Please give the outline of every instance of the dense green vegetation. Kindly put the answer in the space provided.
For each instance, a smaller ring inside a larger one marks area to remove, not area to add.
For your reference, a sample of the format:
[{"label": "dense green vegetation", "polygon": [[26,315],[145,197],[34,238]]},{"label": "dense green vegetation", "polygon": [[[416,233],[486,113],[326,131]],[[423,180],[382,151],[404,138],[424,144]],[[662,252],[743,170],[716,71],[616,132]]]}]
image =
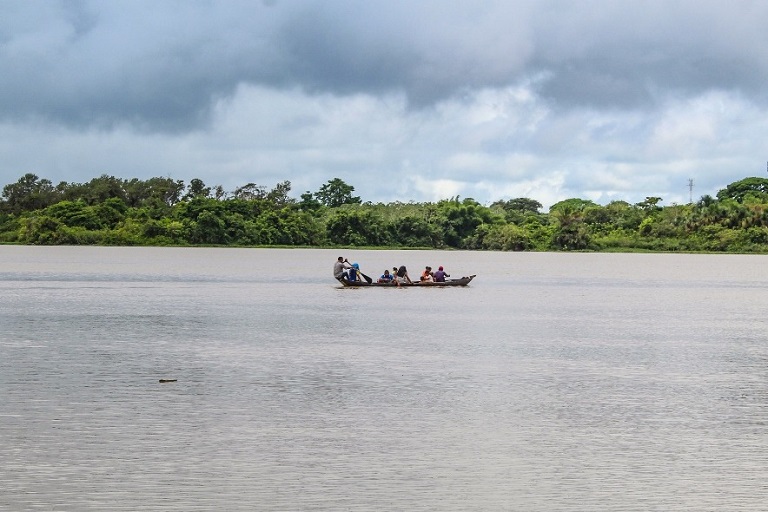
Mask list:
[{"label": "dense green vegetation", "polygon": [[731,184],[713,196],[703,196],[696,204],[661,206],[662,198],[648,197],[637,205],[617,200],[603,206],[588,200],[575,198],[558,202],[545,214],[540,203],[530,198],[515,198],[485,206],[472,199],[451,198],[433,203],[403,203],[373,204],[353,195],[354,187],[335,177],[314,193],[307,191],[297,199],[290,197],[291,182],[278,183],[273,189],[249,183],[229,193],[219,186],[210,187],[197,178],[188,182],[161,177],[126,180],[104,175],[85,183],[54,183],[27,173],[15,183],[4,185],[0,202],[0,242],[28,244],[174,245],[203,245],[368,246],[479,249],[512,251],[577,250],[612,250],[768,252],[768,179],[747,178]]}]

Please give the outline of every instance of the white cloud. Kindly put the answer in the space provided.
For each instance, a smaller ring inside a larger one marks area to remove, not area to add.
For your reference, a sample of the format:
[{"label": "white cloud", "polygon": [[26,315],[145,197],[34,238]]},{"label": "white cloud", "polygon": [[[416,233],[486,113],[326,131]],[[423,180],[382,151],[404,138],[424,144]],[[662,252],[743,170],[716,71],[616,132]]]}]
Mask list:
[{"label": "white cloud", "polygon": [[435,202],[444,199],[448,199],[454,197],[459,196],[462,191],[466,190],[466,184],[458,181],[444,179],[430,180],[425,179],[419,176],[415,176],[410,179],[413,189],[417,191],[419,196],[423,198],[427,201]]},{"label": "white cloud", "polygon": [[290,179],[295,196],[338,176],[356,187],[356,194],[371,202],[436,200],[459,195],[485,202],[528,196],[547,205],[569,197],[636,202],[655,194],[670,202],[687,202],[689,177],[696,181],[695,195],[712,194],[729,183],[765,171],[768,114],[764,83],[768,75],[768,35],[760,23],[768,14],[768,4],[742,1],[729,2],[618,2],[591,9],[581,2],[454,2],[392,2],[385,11],[369,3],[328,2],[225,2],[195,3],[145,2],[11,3],[0,22],[0,65],[5,73],[0,85],[0,184],[11,183],[27,171],[58,181],[85,181],[105,173],[127,178],[163,176],[223,185],[228,191],[251,181],[266,186]]}]

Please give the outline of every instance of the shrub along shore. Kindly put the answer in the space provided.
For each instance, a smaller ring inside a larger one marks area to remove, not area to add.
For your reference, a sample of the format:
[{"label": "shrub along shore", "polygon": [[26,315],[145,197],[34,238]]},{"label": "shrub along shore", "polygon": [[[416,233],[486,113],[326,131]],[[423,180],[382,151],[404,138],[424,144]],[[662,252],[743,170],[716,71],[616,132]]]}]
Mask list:
[{"label": "shrub along shore", "polygon": [[270,188],[250,183],[226,193],[220,186],[208,187],[200,178],[185,182],[162,177],[129,180],[103,175],[86,183],[54,183],[30,173],[3,187],[0,203],[0,243],[55,245],[109,245],[238,246],[416,248],[521,251],[660,251],[768,253],[768,179],[749,177],[731,184],[713,196],[704,196],[692,204],[662,206],[662,197],[649,197],[635,205],[621,200],[602,205],[576,197],[556,203],[545,213],[537,200],[526,198],[500,200],[486,206],[470,198],[452,198],[434,202],[365,203],[354,192],[354,187],[335,177],[315,192],[306,191],[299,199],[290,197],[291,183],[286,180]]}]

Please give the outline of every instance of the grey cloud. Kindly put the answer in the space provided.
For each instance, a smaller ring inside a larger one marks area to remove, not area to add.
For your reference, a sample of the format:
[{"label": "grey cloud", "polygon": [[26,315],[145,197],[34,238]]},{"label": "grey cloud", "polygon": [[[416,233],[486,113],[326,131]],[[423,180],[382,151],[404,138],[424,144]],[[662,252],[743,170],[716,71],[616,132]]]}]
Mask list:
[{"label": "grey cloud", "polygon": [[[254,6],[236,11],[207,12],[185,2],[161,2],[162,10],[149,3],[62,3],[55,9],[47,9],[36,23],[25,23],[14,33],[12,28],[4,27],[0,49],[0,66],[11,71],[0,84],[0,117],[9,120],[42,119],[77,127],[112,127],[123,123],[152,130],[175,131],[198,127],[206,120],[214,99],[231,94],[240,82],[256,79],[261,72],[256,63],[267,61],[263,56],[263,46],[244,24],[250,18],[258,25],[260,16],[271,9]],[[39,4],[30,1],[30,10]]]},{"label": "grey cloud", "polygon": [[613,50],[611,56],[572,61],[559,65],[540,65],[552,71],[552,77],[543,83],[539,94],[567,107],[584,106],[599,108],[635,108],[647,106],[670,95],[678,96],[697,95],[709,90],[722,90],[737,91],[763,103],[766,99],[763,84],[768,76],[767,70],[756,68],[744,60],[728,58],[722,60],[712,57],[695,54],[670,54],[662,60],[649,62],[642,58],[631,58],[635,51]]},{"label": "grey cloud", "polygon": [[646,2],[574,3],[569,11],[562,11],[552,19],[542,20],[542,12],[537,12],[537,53],[529,64],[550,71],[552,78],[544,85],[539,93],[566,107],[576,105],[600,107],[632,108],[646,106],[669,95],[696,95],[711,90],[737,91],[763,103],[766,99],[763,85],[768,77],[767,37],[761,20],[768,18],[768,5],[752,2],[684,1],[672,3],[668,2],[650,1]]},{"label": "grey cloud", "polygon": [[418,3],[392,2],[384,9],[373,4],[357,2],[326,2],[286,19],[280,31],[280,47],[285,48],[290,78],[309,90],[343,94],[356,93],[404,92],[410,104],[419,107],[429,105],[468,89],[508,85],[518,78],[530,51],[530,43],[522,19],[509,16],[510,8],[492,2],[481,4],[462,2],[422,2]]},{"label": "grey cloud", "polygon": [[255,4],[247,2],[196,3],[176,2],[87,2],[47,4],[44,16],[36,17],[28,14],[42,4],[29,2],[15,14],[28,22],[18,27],[10,23],[3,29],[0,66],[11,71],[0,86],[0,118],[7,120],[44,119],[67,125],[109,127],[123,123],[165,131],[197,127],[206,121],[213,100],[230,95],[241,82],[279,87],[298,87],[307,91],[337,94],[404,92],[413,105],[429,105],[464,88],[504,84],[511,78],[508,62],[521,63],[514,51],[493,64],[477,52],[488,44],[480,27],[463,25],[462,13],[478,8],[468,3],[447,10],[442,2],[425,2],[415,7],[405,2],[388,4],[386,8],[361,2],[332,2],[274,3]]},{"label": "grey cloud", "polygon": [[0,26],[0,68],[7,71],[0,83],[0,120],[41,119],[75,127],[111,127],[124,124],[151,131],[184,131],[205,126],[215,99],[228,97],[243,83],[340,95],[402,92],[413,107],[425,107],[470,89],[508,85],[545,71],[549,76],[537,93],[561,107],[634,108],[652,103],[667,94],[694,94],[714,88],[736,90],[762,101],[768,70],[766,36],[759,22],[768,16],[768,6],[750,2],[573,2],[389,2],[385,5],[369,2],[320,0],[300,2],[52,2],[16,2]]}]

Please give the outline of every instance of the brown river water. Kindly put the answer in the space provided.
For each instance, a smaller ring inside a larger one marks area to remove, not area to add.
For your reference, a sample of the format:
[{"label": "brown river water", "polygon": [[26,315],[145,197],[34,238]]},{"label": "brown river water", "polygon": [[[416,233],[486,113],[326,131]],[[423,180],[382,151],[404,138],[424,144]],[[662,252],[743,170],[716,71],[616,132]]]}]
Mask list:
[{"label": "brown river water", "polygon": [[[508,253],[479,252],[157,248],[42,247],[0,246],[0,510],[113,511],[172,510],[613,511],[766,511],[768,502],[768,261],[765,256],[725,255]],[[372,277],[403,263],[416,276],[425,265],[444,265],[451,276],[478,274],[467,288],[342,289],[330,273],[339,254],[357,262]]]}]

